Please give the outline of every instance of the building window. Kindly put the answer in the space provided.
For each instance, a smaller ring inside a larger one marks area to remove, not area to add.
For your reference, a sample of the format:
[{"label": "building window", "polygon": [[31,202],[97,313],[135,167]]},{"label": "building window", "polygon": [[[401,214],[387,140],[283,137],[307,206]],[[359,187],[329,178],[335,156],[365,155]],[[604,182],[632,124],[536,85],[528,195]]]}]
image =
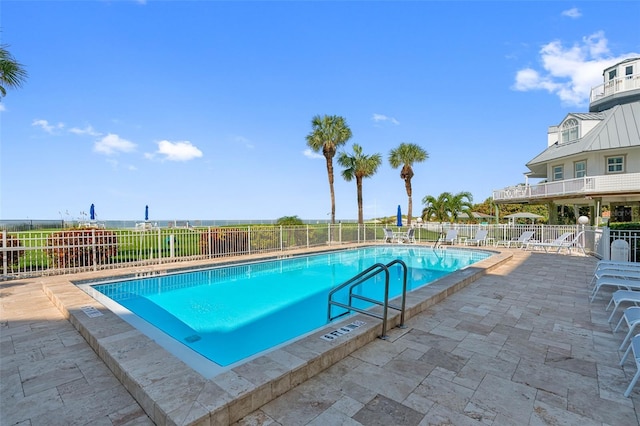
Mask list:
[{"label": "building window", "polygon": [[607,163],[607,173],[623,173],[624,171],[624,157],[622,156],[617,156],[615,157],[609,157],[606,159]]},{"label": "building window", "polygon": [[578,161],[574,163],[574,174],[575,178],[581,178],[586,176],[586,161]]},{"label": "building window", "polygon": [[612,214],[612,222],[632,222],[632,207],[618,205],[614,207]]},{"label": "building window", "polygon": [[561,142],[564,143],[572,141],[577,140],[579,136],[579,122],[575,119],[572,118],[565,121],[562,125],[562,135]]},{"label": "building window", "polygon": [[625,75],[627,79],[628,79],[632,78],[633,72],[633,65],[632,65],[625,67]]},{"label": "building window", "polygon": [[612,80],[616,78],[617,74],[617,70],[615,69],[610,71],[609,72],[609,80]]},{"label": "building window", "polygon": [[553,175],[553,179],[554,181],[563,180],[563,165],[557,165],[559,166],[554,166],[552,167]]}]

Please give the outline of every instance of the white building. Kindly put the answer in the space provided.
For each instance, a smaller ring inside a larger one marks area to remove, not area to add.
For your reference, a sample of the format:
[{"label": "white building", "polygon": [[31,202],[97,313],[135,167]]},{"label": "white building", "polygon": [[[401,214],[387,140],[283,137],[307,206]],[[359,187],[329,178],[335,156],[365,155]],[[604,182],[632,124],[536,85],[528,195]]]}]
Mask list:
[{"label": "white building", "polygon": [[549,208],[549,223],[558,223],[567,209],[573,209],[574,215],[587,214],[593,222],[600,222],[602,207],[608,204],[613,222],[640,221],[640,58],[630,58],[604,70],[604,83],[591,90],[589,113],[569,113],[558,124],[549,127],[546,149],[526,164],[529,170],[526,174],[527,182],[529,178],[542,178],[542,183],[532,185],[524,184],[493,191],[493,200],[497,205],[518,203],[547,204]]}]

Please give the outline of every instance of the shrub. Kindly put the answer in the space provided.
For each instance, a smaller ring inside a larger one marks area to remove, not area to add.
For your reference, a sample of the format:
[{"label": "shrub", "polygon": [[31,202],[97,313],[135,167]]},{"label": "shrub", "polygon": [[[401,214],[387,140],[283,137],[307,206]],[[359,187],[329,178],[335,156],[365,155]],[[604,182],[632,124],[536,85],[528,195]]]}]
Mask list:
[{"label": "shrub", "polygon": [[640,223],[636,222],[615,222],[613,223],[609,223],[609,225],[610,229],[615,230],[633,230],[640,231]]},{"label": "shrub", "polygon": [[[20,256],[24,255],[25,250],[14,250],[7,252],[7,265],[13,267],[18,265]],[[20,240],[16,237],[12,235],[6,234],[6,247],[22,247]],[[0,250],[0,269],[4,263],[4,258],[5,252]],[[4,247],[4,241],[0,235],[0,247]]]},{"label": "shrub", "polygon": [[214,228],[200,233],[200,253],[204,255],[222,256],[231,253],[235,254],[246,253],[248,250],[248,231],[237,228]]},{"label": "shrub", "polygon": [[117,239],[116,235],[113,231],[90,229],[79,229],[75,230],[65,230],[52,233],[47,239],[47,246],[46,253],[50,263],[50,267],[59,268],[80,267],[93,265],[94,251],[95,249],[95,260],[97,264],[108,264],[111,258],[117,255]]},{"label": "shrub", "polygon": [[297,216],[284,216],[279,218],[278,218],[276,222],[277,225],[287,226],[298,225],[303,225],[303,221]]}]

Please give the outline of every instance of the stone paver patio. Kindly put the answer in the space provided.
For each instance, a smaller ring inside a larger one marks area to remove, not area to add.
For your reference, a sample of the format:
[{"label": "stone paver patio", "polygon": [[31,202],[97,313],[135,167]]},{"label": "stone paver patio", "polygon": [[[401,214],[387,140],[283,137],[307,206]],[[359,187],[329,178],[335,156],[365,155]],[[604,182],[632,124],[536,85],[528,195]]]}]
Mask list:
[{"label": "stone paver patio", "polygon": [[[622,355],[618,348],[627,330],[613,334],[605,308],[609,293],[604,293],[592,304],[588,303],[589,280],[597,260],[593,258],[511,250],[513,258],[446,299],[408,320],[405,329],[392,328],[387,341],[375,340],[236,422],[236,425],[586,425],[638,425],[640,384],[627,399],[622,394],[637,369],[630,359],[622,369],[618,364]],[[0,283],[0,424],[42,425],[69,424],[114,425],[153,424],[139,404],[42,290],[41,278]],[[217,424],[210,418],[205,418],[200,424]]]}]

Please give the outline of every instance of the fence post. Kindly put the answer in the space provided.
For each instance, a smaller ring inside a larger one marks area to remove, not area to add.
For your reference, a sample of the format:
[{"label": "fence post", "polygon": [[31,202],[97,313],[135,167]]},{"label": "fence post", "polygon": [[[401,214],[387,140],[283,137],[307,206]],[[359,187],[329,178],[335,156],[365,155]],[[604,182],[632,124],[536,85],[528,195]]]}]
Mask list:
[{"label": "fence post", "polygon": [[281,224],[279,228],[280,232],[280,250],[282,253],[283,249],[283,227]]},{"label": "fence post", "polygon": [[157,254],[158,264],[161,264],[162,262],[162,249],[163,245],[162,238],[161,230],[162,229],[158,228],[158,237],[157,250]]},{"label": "fence post", "polygon": [[3,275],[8,275],[7,266],[8,249],[7,248],[7,231],[3,229],[2,234],[2,245],[0,249],[3,253],[2,258],[2,265]]},{"label": "fence post", "polygon": [[608,226],[603,228],[602,240],[604,240],[603,245],[603,251],[602,255],[604,260],[610,260],[610,246],[611,242],[610,233],[610,229]]},{"label": "fence post", "polygon": [[306,228],[306,247],[309,248],[309,226],[307,223]]},{"label": "fence post", "polygon": [[91,229],[92,244],[91,242],[92,250],[92,256],[93,270],[97,272],[97,267],[96,244],[96,240],[95,229]]}]

